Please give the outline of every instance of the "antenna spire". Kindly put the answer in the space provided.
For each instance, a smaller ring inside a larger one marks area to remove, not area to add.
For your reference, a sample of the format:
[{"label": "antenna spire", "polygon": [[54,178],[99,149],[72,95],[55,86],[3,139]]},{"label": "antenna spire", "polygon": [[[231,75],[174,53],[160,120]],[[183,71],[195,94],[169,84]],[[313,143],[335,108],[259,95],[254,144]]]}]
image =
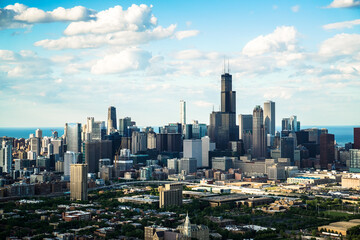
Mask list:
[{"label": "antenna spire", "polygon": [[229,60],[228,58],[228,73],[230,73]]},{"label": "antenna spire", "polygon": [[226,68],[225,55],[224,58],[224,68],[223,69],[225,75],[226,72]]}]

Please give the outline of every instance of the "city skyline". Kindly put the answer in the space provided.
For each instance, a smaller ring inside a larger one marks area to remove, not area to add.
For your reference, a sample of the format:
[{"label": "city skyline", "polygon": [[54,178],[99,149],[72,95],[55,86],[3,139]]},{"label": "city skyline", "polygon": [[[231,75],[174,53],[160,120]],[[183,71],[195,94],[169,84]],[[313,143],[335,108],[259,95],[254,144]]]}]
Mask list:
[{"label": "city skyline", "polygon": [[85,122],[87,116],[92,116],[99,120],[106,120],[108,106],[115,106],[117,119],[128,116],[135,120],[139,126],[159,126],[179,120],[179,102],[182,98],[186,103],[187,123],[194,119],[209,125],[209,115],[213,108],[217,111],[220,105],[220,76],[224,70],[223,64],[224,58],[228,59],[233,81],[233,90],[237,92],[236,114],[251,114],[254,106],[261,105],[268,100],[276,102],[276,126],[280,125],[281,119],[296,114],[304,125],[359,125],[360,113],[353,108],[360,104],[359,88],[360,51],[359,1],[331,1],[300,1],[284,2],[272,1],[242,2],[198,1],[194,3],[189,1],[167,3],[158,1],[135,1],[131,3],[124,1],[77,1],[75,5],[72,1],[49,2],[45,1],[4,1],[0,3],[0,76],[0,106],[2,110],[0,127],[41,127],[62,126],[67,122]]}]

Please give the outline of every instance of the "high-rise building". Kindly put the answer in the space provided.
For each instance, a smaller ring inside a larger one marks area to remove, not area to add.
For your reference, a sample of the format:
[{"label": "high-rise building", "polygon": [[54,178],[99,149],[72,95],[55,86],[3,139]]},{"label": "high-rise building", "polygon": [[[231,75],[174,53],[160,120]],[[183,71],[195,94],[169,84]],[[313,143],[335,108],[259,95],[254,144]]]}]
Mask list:
[{"label": "high-rise building", "polygon": [[136,154],[140,152],[143,152],[147,150],[147,136],[146,132],[133,132],[132,135],[132,146],[131,144],[132,149],[131,150],[132,154]]},{"label": "high-rise building", "polygon": [[294,159],[295,143],[295,139],[292,137],[282,137],[280,141],[280,154],[281,158],[289,158],[290,160],[290,164],[293,165],[294,165]]},{"label": "high-rise building", "polygon": [[198,139],[187,139],[183,141],[183,157],[186,158],[192,158],[196,159],[197,164],[196,166],[198,167],[202,167],[202,140]]},{"label": "high-rise building", "polygon": [[286,131],[295,132],[300,131],[300,121],[297,120],[297,116],[293,115],[289,118],[283,118],[282,121],[282,131]]},{"label": "high-rise building", "polygon": [[87,179],[88,172],[87,169],[87,164],[72,164],[71,166],[70,187],[70,196],[71,200],[76,200],[85,201],[88,199],[87,184],[88,186]]},{"label": "high-rise building", "polygon": [[42,136],[42,130],[41,129],[37,129],[35,133],[35,137],[40,138],[41,140]]},{"label": "high-rise building", "polygon": [[181,152],[183,148],[182,147],[182,134],[180,133],[170,133],[168,134],[167,135],[167,151],[170,152]]},{"label": "high-rise building", "polygon": [[182,204],[182,190],[183,186],[182,183],[173,183],[169,184],[165,184],[165,187],[161,186],[158,188],[159,192],[159,207],[161,208],[169,206],[181,206]]},{"label": "high-rise building", "polygon": [[13,157],[12,159],[12,143],[9,141],[3,140],[0,146],[0,167],[2,168],[2,172],[10,173],[11,171]]},{"label": "high-rise building", "polygon": [[266,134],[276,135],[275,134],[275,102],[271,101],[268,101],[264,102],[264,121],[265,129],[267,130]]},{"label": "high-rise building", "polygon": [[83,142],[83,162],[87,164],[88,168],[88,172],[93,173],[97,173],[99,170],[99,160],[102,159],[108,158],[112,159],[112,141],[110,140],[103,140],[99,141]]},{"label": "high-rise building", "polygon": [[66,139],[67,151],[77,152],[81,152],[81,124],[79,123],[66,123],[65,126]]},{"label": "high-rise building", "polygon": [[87,129],[88,133],[91,133],[92,131],[93,126],[94,122],[94,117],[87,117]]},{"label": "high-rise building", "polygon": [[64,155],[64,163],[63,170],[65,178],[70,176],[71,167],[70,169],[71,164],[75,164],[79,163],[79,157],[80,153],[78,153],[67,151]]},{"label": "high-rise building", "polygon": [[191,138],[197,139],[201,139],[203,137],[207,135],[207,128],[206,124],[199,124],[197,120],[194,120],[192,124],[191,123],[192,127],[191,134]]},{"label": "high-rise building", "polygon": [[293,115],[290,117],[290,130],[295,132],[300,130],[299,128],[298,130],[298,125],[297,116]]},{"label": "high-rise building", "polygon": [[334,136],[333,134],[329,134],[325,133],[320,135],[320,165],[322,169],[327,169],[329,168],[329,164],[333,164],[335,160],[335,151]]},{"label": "high-rise building", "polygon": [[147,149],[156,149],[156,133],[154,132],[148,132],[147,135]]},{"label": "high-rise building", "polygon": [[180,100],[180,122],[182,126],[185,126],[186,124],[186,102],[184,100]]},{"label": "high-rise building", "polygon": [[360,149],[351,149],[349,150],[350,154],[350,166],[349,171],[353,173],[360,173]]},{"label": "high-rise building", "polygon": [[168,138],[167,140],[168,134],[160,133],[156,135],[156,148],[159,152],[163,152],[167,151],[168,148],[167,143],[168,145]]},{"label": "high-rise building", "polygon": [[197,160],[194,158],[183,158],[178,160],[178,172],[181,173],[190,174],[196,172],[197,168]]},{"label": "high-rise building", "polygon": [[108,125],[107,132],[108,135],[113,132],[117,129],[116,116],[116,108],[114,106],[110,106],[108,109],[108,123],[107,121]]},{"label": "high-rise building", "polygon": [[207,136],[205,136],[201,138],[202,146],[201,145],[202,155],[202,167],[209,167],[210,165],[209,153],[210,151],[214,151],[216,147],[215,144],[216,143],[211,142],[210,138]]},{"label": "high-rise building", "polygon": [[220,170],[224,171],[228,171],[229,169],[233,167],[233,163],[232,158],[228,157],[214,157],[211,159],[212,163],[212,169]]},{"label": "high-rise building", "polygon": [[224,73],[221,77],[221,112],[212,112],[210,116],[210,122],[208,134],[211,140],[216,143],[217,149],[229,149],[229,141],[237,141],[239,137],[238,135],[239,133],[238,127],[236,124],[236,92],[232,90],[232,76],[228,73]]},{"label": "high-rise building", "polygon": [[36,153],[36,157],[39,156],[40,156],[40,148],[41,150],[40,138],[36,137],[32,137],[34,138],[30,138],[30,151],[31,151]]},{"label": "high-rise building", "polygon": [[253,111],[253,131],[252,152],[252,156],[255,158],[264,158],[266,155],[265,131],[266,133],[263,119],[263,110],[260,106],[256,106]]},{"label": "high-rise building", "polygon": [[124,137],[130,137],[132,136],[128,136],[128,130],[127,132],[128,127],[132,126],[132,122],[130,117],[126,117],[122,119],[119,119],[119,134],[123,136]]},{"label": "high-rise building", "polygon": [[356,149],[360,149],[360,128],[354,128],[354,143],[353,148]]},{"label": "high-rise building", "polygon": [[103,121],[94,121],[93,124],[91,135],[91,141],[98,140],[96,141],[103,140],[105,135],[106,135],[106,131],[105,122]]},{"label": "high-rise building", "polygon": [[248,152],[252,147],[252,141],[253,121],[253,115],[249,114],[240,114],[238,115],[239,127],[239,138],[243,140],[243,141],[245,152]]}]

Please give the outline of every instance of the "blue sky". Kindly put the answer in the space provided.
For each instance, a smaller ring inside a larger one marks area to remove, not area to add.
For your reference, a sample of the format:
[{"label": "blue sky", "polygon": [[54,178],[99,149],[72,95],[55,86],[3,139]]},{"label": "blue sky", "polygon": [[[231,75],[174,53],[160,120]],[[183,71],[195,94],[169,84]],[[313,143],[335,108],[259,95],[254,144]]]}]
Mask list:
[{"label": "blue sky", "polygon": [[276,101],[276,124],[280,125],[281,119],[296,114],[303,125],[358,125],[360,121],[360,73],[360,1],[350,0],[318,1],[204,1],[189,1],[0,1],[0,127],[35,127],[60,126],[67,122],[85,122],[86,117],[94,116],[96,120],[106,120],[107,106],[115,105],[118,117],[130,116],[140,125],[159,125],[179,121],[179,100],[184,99],[187,103],[187,121],[197,120],[208,124],[211,109],[218,109],[220,102],[220,76],[223,70],[223,58],[229,59],[234,89],[237,93],[237,113],[251,113],[255,105],[262,105],[265,100]]}]

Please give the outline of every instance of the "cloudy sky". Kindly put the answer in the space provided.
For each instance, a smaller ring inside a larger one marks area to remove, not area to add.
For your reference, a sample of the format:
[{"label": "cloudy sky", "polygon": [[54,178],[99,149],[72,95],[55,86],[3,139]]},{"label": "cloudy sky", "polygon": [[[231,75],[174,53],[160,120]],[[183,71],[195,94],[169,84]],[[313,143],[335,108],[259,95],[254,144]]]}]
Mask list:
[{"label": "cloudy sky", "polygon": [[115,105],[118,117],[130,116],[140,125],[159,125],[179,121],[179,100],[184,99],[187,103],[187,121],[198,120],[208,124],[210,111],[219,109],[220,99],[220,76],[223,71],[224,58],[229,59],[230,72],[233,76],[233,87],[237,94],[237,113],[251,113],[255,105],[261,105],[266,100],[276,101],[276,125],[280,125],[281,118],[296,114],[303,125],[360,125],[360,0],[242,1],[233,0],[221,1],[198,0],[172,1],[54,1],[42,0],[21,2],[1,0],[0,8],[0,127],[34,127],[61,126],[66,122],[85,122],[86,117],[94,116],[96,120],[106,120],[107,106]]}]

